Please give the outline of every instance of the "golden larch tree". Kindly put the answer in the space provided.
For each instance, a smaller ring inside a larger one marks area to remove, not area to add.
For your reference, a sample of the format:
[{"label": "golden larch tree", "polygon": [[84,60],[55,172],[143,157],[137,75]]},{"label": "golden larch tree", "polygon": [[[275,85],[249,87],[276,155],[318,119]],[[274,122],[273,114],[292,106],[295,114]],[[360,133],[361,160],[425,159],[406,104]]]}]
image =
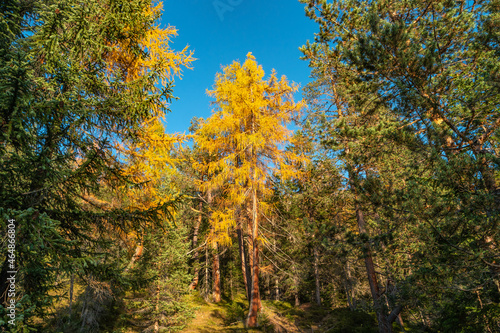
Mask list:
[{"label": "golden larch tree", "polygon": [[217,107],[212,116],[205,121],[196,133],[196,140],[200,148],[216,158],[205,164],[197,167],[207,170],[211,177],[201,185],[207,190],[219,189],[222,193],[218,211],[214,211],[210,222],[213,226],[212,242],[228,241],[230,229],[237,227],[242,261],[244,252],[241,248],[244,244],[241,240],[243,227],[246,226],[250,242],[249,257],[249,271],[247,284],[250,306],[247,323],[250,328],[257,325],[257,314],[261,306],[259,290],[259,222],[262,215],[269,211],[269,205],[266,201],[272,192],[268,179],[271,173],[279,173],[282,178],[289,178],[297,173],[293,165],[304,160],[294,152],[283,149],[292,139],[292,132],[286,126],[298,117],[303,106],[302,102],[295,103],[292,94],[298,90],[297,84],[289,83],[285,76],[278,79],[274,69],[269,79],[264,79],[264,71],[250,52],[242,66],[238,61],[224,68],[222,73],[217,74],[214,89],[208,92],[210,96],[216,98],[214,103]]}]

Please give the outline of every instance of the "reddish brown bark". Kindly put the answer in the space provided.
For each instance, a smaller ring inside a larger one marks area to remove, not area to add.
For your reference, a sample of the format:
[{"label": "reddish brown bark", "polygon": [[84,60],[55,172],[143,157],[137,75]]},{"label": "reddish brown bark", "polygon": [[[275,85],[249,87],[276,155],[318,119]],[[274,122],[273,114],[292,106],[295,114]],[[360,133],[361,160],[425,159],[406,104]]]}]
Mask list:
[{"label": "reddish brown bark", "polygon": [[253,246],[253,254],[252,285],[250,303],[250,308],[247,320],[247,327],[257,327],[257,316],[259,311],[261,307],[261,303],[259,287],[259,249],[257,243],[255,239]]},{"label": "reddish brown bark", "polygon": [[[212,266],[213,270],[212,275],[213,281],[212,290],[213,298],[214,302],[220,302],[221,298],[221,290],[220,267],[220,261],[218,249],[218,245],[216,242],[213,257],[213,261]],[[209,206],[212,204],[213,198],[213,194],[211,189],[207,193],[207,202]]]},{"label": "reddish brown bark", "polygon": [[199,272],[200,268],[198,260],[199,260],[199,252],[197,247],[199,227],[200,227],[202,220],[202,201],[200,201],[199,204],[199,214],[195,224],[193,235],[192,245],[192,249],[194,249],[194,274],[193,279],[189,287],[190,290],[195,290],[199,282]]},{"label": "reddish brown bark", "polygon": [[139,260],[143,253],[143,249],[144,249],[143,245],[140,244],[136,246],[136,249],[133,255],[129,264],[125,270],[125,272],[127,272],[134,267],[135,262],[138,260]]},{"label": "reddish brown bark", "polygon": [[241,221],[239,221],[238,223],[237,231],[239,250],[239,252],[241,260],[241,267],[243,275],[243,279],[247,298],[249,301],[251,298],[250,291],[251,291],[249,287],[251,283],[250,267],[248,265],[247,255],[244,244],[243,232],[241,228]]},{"label": "reddish brown bark", "polygon": [[257,198],[257,192],[255,187],[252,192],[252,212],[251,235],[251,256],[252,260],[251,264],[252,270],[251,274],[252,276],[250,306],[249,313],[247,319],[247,327],[257,327],[257,316],[259,311],[261,307],[261,302],[259,288],[259,260],[258,227],[259,219],[258,221]]},{"label": "reddish brown bark", "polygon": [[213,264],[213,299],[215,303],[217,303],[221,301],[221,289],[220,268],[220,259],[218,249],[217,245],[214,251]]},{"label": "reddish brown bark", "polygon": [[[365,263],[369,284],[377,315],[379,330],[380,333],[392,333],[392,326],[383,310],[381,306],[380,297],[380,292],[378,284],[377,277],[370,245],[367,241],[365,244],[366,249],[365,258]],[[357,222],[360,234],[367,234],[363,213],[359,206],[356,204],[356,214]]]}]

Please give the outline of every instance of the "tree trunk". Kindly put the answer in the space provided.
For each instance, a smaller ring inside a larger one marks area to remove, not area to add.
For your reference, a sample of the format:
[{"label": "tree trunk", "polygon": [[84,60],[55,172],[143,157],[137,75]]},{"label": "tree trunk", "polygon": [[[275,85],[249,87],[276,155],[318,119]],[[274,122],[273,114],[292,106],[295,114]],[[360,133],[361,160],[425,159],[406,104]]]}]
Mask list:
[{"label": "tree trunk", "polygon": [[71,316],[72,312],[72,303],[73,299],[74,283],[74,272],[71,273],[70,281],[69,298],[69,313]]},{"label": "tree trunk", "polygon": [[348,305],[351,311],[355,310],[354,309],[354,306],[351,299],[350,294],[350,290],[347,278],[345,279],[344,280],[344,285],[346,294],[347,302]]},{"label": "tree trunk", "polygon": [[[365,245],[366,249],[365,258],[365,264],[369,283],[372,296],[374,302],[375,310],[377,314],[379,331],[381,333],[392,333],[392,328],[383,310],[382,305],[380,301],[380,292],[378,284],[377,277],[375,270],[371,249],[369,242],[366,242]],[[367,234],[363,213],[358,205],[356,203],[356,214],[357,222],[360,234]]]},{"label": "tree trunk", "polygon": [[275,300],[279,300],[279,280],[280,279],[276,278],[275,283]]},{"label": "tree trunk", "polygon": [[257,327],[257,315],[261,307],[261,303],[259,289],[259,262],[258,229],[258,219],[257,196],[256,189],[254,186],[252,193],[252,231],[251,235],[252,241],[252,271],[252,280],[251,287],[252,285],[249,313],[247,319],[247,327]]},{"label": "tree trunk", "polygon": [[314,251],[314,264],[315,284],[315,298],[317,305],[321,305],[320,287],[319,274],[319,256],[317,246],[314,246],[313,253]]},{"label": "tree trunk", "polygon": [[246,294],[247,299],[249,302],[251,297],[250,292],[250,270],[248,265],[247,254],[245,250],[245,244],[243,236],[243,233],[241,225],[241,216],[238,216],[237,236],[238,238],[239,251],[241,262],[241,266]]},{"label": "tree trunk", "polygon": [[[243,231],[244,220],[248,225],[248,217],[246,204],[245,203],[236,207],[237,232],[239,251],[243,278],[247,300],[250,301],[251,297],[251,274],[249,263],[248,253],[245,246],[245,239]],[[238,155],[236,158],[236,166],[241,168],[241,160]],[[248,181],[246,181],[244,186],[246,189],[248,185]]]},{"label": "tree trunk", "polygon": [[139,260],[143,253],[143,249],[144,249],[142,244],[138,244],[136,247],[136,249],[126,269],[125,268],[125,272],[127,272],[134,267],[135,262],[138,260]]},{"label": "tree trunk", "polygon": [[231,301],[235,300],[234,299],[233,290],[233,270],[231,267],[230,272],[230,293]]},{"label": "tree trunk", "polygon": [[400,313],[397,316],[397,321],[404,333],[405,330],[406,331],[402,317]]},{"label": "tree trunk", "polygon": [[300,306],[299,291],[299,278],[297,270],[295,265],[292,266],[293,275],[294,295],[295,303],[295,307],[296,307]]},{"label": "tree trunk", "polygon": [[[275,300],[279,300],[279,281],[278,277],[276,277],[275,282]],[[276,252],[276,235],[273,235],[274,242],[273,243],[273,250],[275,254]]]},{"label": "tree trunk", "polygon": [[265,298],[266,300],[270,300],[271,298],[271,281],[270,276],[268,273],[266,276],[266,281]]},{"label": "tree trunk", "polygon": [[205,248],[205,298],[208,297],[209,291],[209,278],[208,259],[208,245],[206,245]]},{"label": "tree trunk", "polygon": [[221,301],[221,289],[220,268],[220,259],[218,249],[218,248],[217,244],[214,250],[213,263],[213,299],[215,303],[217,303]]},{"label": "tree trunk", "polygon": [[194,256],[193,254],[194,260],[194,274],[193,279],[189,287],[190,290],[195,290],[199,282],[199,272],[200,268],[198,254],[199,256],[199,252],[197,248],[198,236],[199,228],[201,224],[202,220],[202,212],[203,204],[201,200],[200,199],[199,206],[199,214],[195,224],[192,243],[192,249],[194,249]]},{"label": "tree trunk", "polygon": [[352,277],[351,275],[349,262],[347,260],[345,270],[345,284],[347,299],[348,304],[350,308],[353,312],[356,308],[355,296],[354,289],[352,283]]},{"label": "tree trunk", "polygon": [[257,241],[255,239],[253,247],[253,257],[252,282],[252,286],[250,304],[250,308],[247,320],[247,327],[257,327],[257,316],[259,311],[261,307],[260,293],[259,288],[259,257]]}]

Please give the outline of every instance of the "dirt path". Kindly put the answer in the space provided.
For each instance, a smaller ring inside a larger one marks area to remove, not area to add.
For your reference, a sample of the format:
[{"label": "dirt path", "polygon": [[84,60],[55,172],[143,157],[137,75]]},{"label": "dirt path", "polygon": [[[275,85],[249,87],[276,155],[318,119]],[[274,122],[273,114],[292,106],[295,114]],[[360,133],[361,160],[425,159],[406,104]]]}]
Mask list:
[{"label": "dirt path", "polygon": [[[182,332],[191,333],[229,332],[264,332],[258,328],[254,329],[245,329],[245,328],[242,322],[237,322],[230,325],[225,325],[226,319],[225,309],[221,306],[209,303],[205,305],[201,305],[199,309],[195,312],[195,317]],[[277,313],[266,308],[262,308],[262,313],[267,319],[269,324],[273,326],[273,331],[279,333],[283,332],[290,333],[300,333],[305,332],[296,326],[293,322]]]},{"label": "dirt path", "polygon": [[224,327],[224,317],[221,308],[213,304],[206,304],[208,305],[203,305],[197,310],[195,314],[195,318],[191,321],[186,329],[182,330],[182,332],[191,333],[199,333],[222,332],[232,332],[231,328]]}]

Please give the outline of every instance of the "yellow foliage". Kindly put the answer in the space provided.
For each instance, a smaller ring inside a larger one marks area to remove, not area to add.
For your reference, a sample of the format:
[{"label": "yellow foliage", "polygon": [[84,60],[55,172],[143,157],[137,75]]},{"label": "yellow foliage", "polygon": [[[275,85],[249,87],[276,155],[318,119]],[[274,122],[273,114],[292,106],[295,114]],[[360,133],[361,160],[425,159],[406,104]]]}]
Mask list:
[{"label": "yellow foliage", "polygon": [[214,248],[216,243],[217,243],[223,246],[231,244],[231,239],[229,236],[229,232],[231,228],[235,226],[234,214],[234,210],[227,208],[223,208],[225,209],[212,211],[210,221],[211,229],[210,227],[210,232],[207,238],[207,243],[212,245]]},{"label": "yellow foliage", "polygon": [[[181,51],[174,51],[169,47],[172,37],[177,36],[177,30],[173,27],[162,28],[155,22],[161,14],[162,10],[162,1],[155,6],[150,5],[143,10],[145,22],[151,22],[152,26],[144,32],[143,40],[140,43],[146,54],[142,56],[132,49],[130,39],[117,43],[111,44],[112,50],[106,56],[109,71],[113,72],[118,71],[122,73],[126,82],[130,82],[146,75],[152,70],[162,74],[154,82],[165,86],[176,77],[181,77],[183,67],[191,69],[191,63],[196,59],[192,56],[193,52],[188,50],[187,46]],[[136,29],[144,29],[139,26],[133,26],[124,28],[125,31]],[[156,115],[165,116],[159,112],[161,108],[157,108],[156,110],[152,110]],[[165,100],[160,103],[166,103]]]},{"label": "yellow foliage", "polygon": [[[178,189],[174,188],[170,180],[177,172],[176,167],[177,159],[172,156],[172,151],[181,149],[181,143],[185,140],[185,136],[166,134],[165,129],[160,119],[157,117],[143,123],[143,128],[140,132],[134,143],[129,144],[126,148],[122,148],[122,152],[127,156],[127,166],[125,173],[133,182],[141,185],[131,187],[126,189],[128,197],[131,203],[130,209],[146,210],[161,205],[174,199]],[[159,190],[165,186],[169,186],[169,191]]]},{"label": "yellow foliage", "polygon": [[[162,100],[151,104],[153,117],[145,120],[135,138],[128,141],[117,143],[116,148],[122,155],[122,160],[126,162],[125,176],[138,185],[124,188],[130,210],[147,210],[171,201],[177,195],[178,189],[174,188],[170,180],[176,173],[175,165],[177,161],[173,156],[173,151],[179,149],[186,137],[178,135],[167,135],[162,121],[165,115],[163,111],[167,102]],[[112,44],[112,51],[105,55],[109,71],[118,71],[123,75],[125,82],[129,83],[146,77],[152,71],[161,74],[156,77],[155,84],[164,86],[173,81],[175,77],[181,77],[182,69],[186,68],[191,69],[191,64],[195,60],[187,47],[180,51],[173,51],[169,45],[171,39],[177,35],[177,30],[173,27],[162,28],[156,23],[162,12],[162,2],[146,5],[143,11],[145,26],[127,26],[124,31],[134,37],[138,31],[144,37],[140,43],[143,54],[138,54],[137,50],[133,50],[131,39]]]},{"label": "yellow foliage", "polygon": [[[242,205],[249,200],[250,193],[257,191],[259,199],[259,211],[266,211],[270,208],[265,202],[271,193],[267,177],[272,173],[277,173],[286,178],[295,177],[298,171],[293,166],[302,163],[306,158],[282,148],[293,141],[292,132],[285,127],[298,117],[304,105],[302,101],[295,103],[292,94],[298,90],[297,84],[289,83],[285,75],[278,79],[274,69],[268,79],[264,79],[264,72],[261,66],[257,64],[253,55],[249,52],[242,66],[238,61],[224,68],[222,73],[217,73],[214,89],[207,92],[215,99],[216,108],[210,118],[203,122],[194,136],[199,148],[215,158],[208,162],[195,164],[195,168],[208,175],[207,180],[200,184],[201,190],[223,189],[225,201],[218,206],[219,210]],[[228,221],[234,221],[234,217],[223,216],[214,210],[211,222],[216,230],[228,230],[232,225]],[[220,234],[216,236],[226,240],[229,236]]]}]

